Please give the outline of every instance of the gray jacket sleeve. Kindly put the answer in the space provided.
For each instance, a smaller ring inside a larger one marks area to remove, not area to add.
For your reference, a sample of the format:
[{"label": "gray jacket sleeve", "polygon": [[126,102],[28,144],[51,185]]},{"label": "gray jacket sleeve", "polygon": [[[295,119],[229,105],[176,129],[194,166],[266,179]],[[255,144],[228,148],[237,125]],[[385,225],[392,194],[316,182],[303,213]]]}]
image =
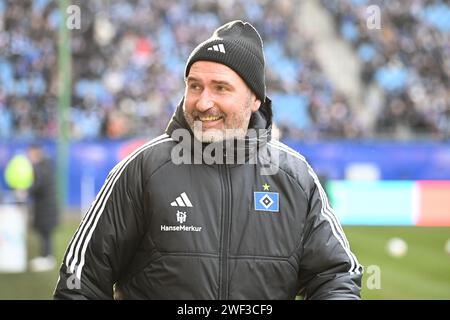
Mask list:
[{"label": "gray jacket sleeve", "polygon": [[360,299],[360,294],[362,274],[362,268],[353,254],[350,250],[348,243],[340,224],[328,203],[327,196],[317,179],[313,185],[309,201],[309,210],[306,221],[302,250],[300,261],[299,292],[305,299]]},{"label": "gray jacket sleeve", "polygon": [[113,286],[120,278],[123,271],[131,260],[133,254],[138,246],[145,231],[145,220],[142,207],[143,181],[139,158],[132,161],[128,159],[119,164],[111,171],[98,195],[83,219],[68,247],[60,270],[60,276],[54,294],[54,299],[113,299]]}]

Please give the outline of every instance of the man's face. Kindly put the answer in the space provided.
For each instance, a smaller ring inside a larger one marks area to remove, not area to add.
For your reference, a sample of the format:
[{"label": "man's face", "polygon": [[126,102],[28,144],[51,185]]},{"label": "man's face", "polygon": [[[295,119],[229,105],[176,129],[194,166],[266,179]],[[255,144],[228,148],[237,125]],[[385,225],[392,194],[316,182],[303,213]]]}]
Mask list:
[{"label": "man's face", "polygon": [[42,152],[40,149],[34,148],[29,148],[27,152],[28,156],[28,157],[33,164],[38,163],[42,158]]},{"label": "man's face", "polygon": [[259,108],[261,103],[238,74],[230,68],[222,64],[208,61],[196,61],[191,67],[186,82],[185,95],[183,109],[185,117],[195,136],[199,141],[208,143],[220,141],[234,138],[241,139],[245,137],[252,112],[256,112]]}]

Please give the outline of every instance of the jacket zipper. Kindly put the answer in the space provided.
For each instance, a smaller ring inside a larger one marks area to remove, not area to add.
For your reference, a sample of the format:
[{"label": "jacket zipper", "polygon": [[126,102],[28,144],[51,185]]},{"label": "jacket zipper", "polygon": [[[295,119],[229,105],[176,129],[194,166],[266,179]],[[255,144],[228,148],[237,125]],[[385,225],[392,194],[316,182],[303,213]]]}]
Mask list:
[{"label": "jacket zipper", "polygon": [[220,175],[222,183],[223,189],[223,202],[222,211],[223,209],[221,235],[219,267],[220,268],[219,273],[220,277],[219,284],[219,299],[222,300],[228,299],[228,251],[229,247],[230,225],[230,219],[231,197],[231,186],[229,174],[229,170],[226,165],[219,165],[220,171]]}]

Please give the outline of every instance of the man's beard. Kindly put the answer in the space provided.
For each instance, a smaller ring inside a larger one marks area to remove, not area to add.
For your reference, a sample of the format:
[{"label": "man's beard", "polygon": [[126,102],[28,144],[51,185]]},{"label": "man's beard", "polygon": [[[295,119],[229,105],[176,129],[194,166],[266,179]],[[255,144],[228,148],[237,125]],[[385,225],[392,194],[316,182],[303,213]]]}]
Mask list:
[{"label": "man's beard", "polygon": [[194,134],[195,138],[201,142],[206,143],[211,143],[218,142],[226,140],[238,139],[244,139],[247,132],[247,127],[243,128],[220,129],[212,128],[203,130],[202,125],[202,121],[194,121],[194,125],[192,129]]},{"label": "man's beard", "polygon": [[[196,139],[203,143],[210,143],[219,142],[225,140],[231,140],[235,139],[239,140],[244,139],[246,135],[251,114],[250,103],[251,103],[250,96],[244,108],[242,113],[237,112],[230,116],[223,114],[218,114],[200,113],[195,111],[190,114],[188,114],[184,111],[185,118],[191,129]],[[231,126],[230,128],[225,127],[220,129],[212,128],[204,130],[202,121],[193,119],[200,119],[201,116],[221,116],[224,124],[228,121]]]}]

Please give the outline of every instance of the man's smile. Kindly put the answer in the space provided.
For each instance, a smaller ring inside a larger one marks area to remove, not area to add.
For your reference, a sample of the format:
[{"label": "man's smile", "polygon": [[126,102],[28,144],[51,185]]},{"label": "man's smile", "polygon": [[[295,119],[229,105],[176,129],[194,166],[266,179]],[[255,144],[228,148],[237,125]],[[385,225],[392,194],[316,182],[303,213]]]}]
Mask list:
[{"label": "man's smile", "polygon": [[199,116],[197,119],[202,122],[202,126],[204,129],[216,127],[218,125],[223,122],[224,118],[223,116]]}]

